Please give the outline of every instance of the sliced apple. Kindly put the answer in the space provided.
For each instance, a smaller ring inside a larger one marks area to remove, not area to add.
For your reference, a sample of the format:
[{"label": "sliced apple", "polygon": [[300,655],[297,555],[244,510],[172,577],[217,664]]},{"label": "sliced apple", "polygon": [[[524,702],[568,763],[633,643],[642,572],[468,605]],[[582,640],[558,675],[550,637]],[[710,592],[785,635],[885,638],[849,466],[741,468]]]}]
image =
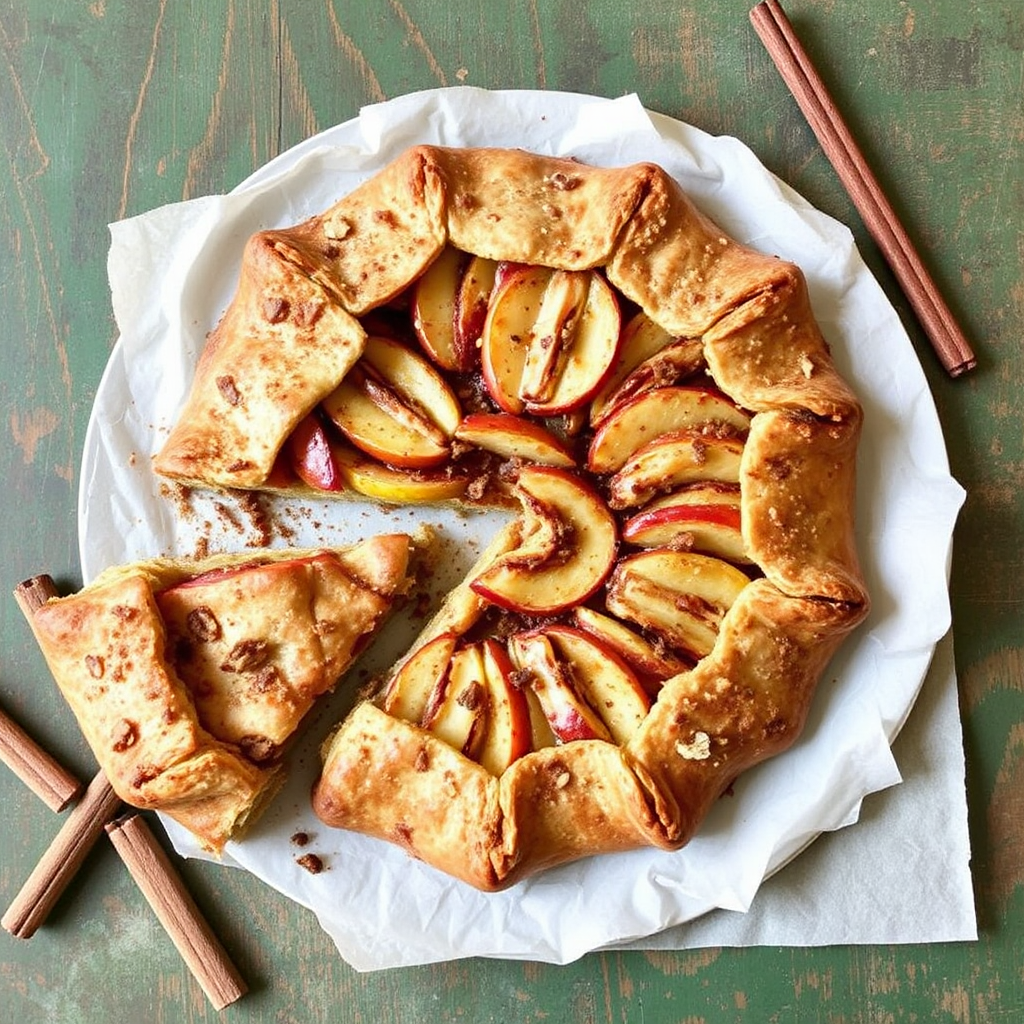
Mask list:
[{"label": "sliced apple", "polygon": [[321,552],[316,554],[289,559],[265,561],[257,557],[243,563],[209,570],[198,575],[184,579],[162,589],[157,596],[158,603],[162,595],[198,588],[253,572],[258,572],[265,576],[286,575],[294,572],[296,566],[306,565],[314,566],[318,563],[337,563],[338,556],[329,552]]},{"label": "sliced apple", "polygon": [[539,631],[514,634],[509,640],[509,652],[515,665],[536,696],[552,731],[557,740],[562,743],[595,739],[610,740],[611,736],[602,719],[587,703],[577,691],[568,667],[556,654],[550,640]]},{"label": "sliced apple", "polygon": [[474,364],[476,355],[475,347],[467,350],[456,335],[455,327],[459,292],[468,255],[450,246],[445,248],[412,288],[411,309],[413,329],[424,350],[433,362],[443,369],[451,371],[468,371]]},{"label": "sliced apple", "polygon": [[407,468],[426,468],[440,464],[448,458],[451,439],[461,419],[461,410],[456,397],[444,380],[425,358],[395,339],[376,336],[367,339],[362,357],[332,393],[321,402],[323,410],[356,447],[391,465]]},{"label": "sliced apple", "polygon": [[359,493],[389,504],[429,504],[464,497],[469,483],[468,477],[444,470],[414,470],[400,469],[385,465],[343,443],[332,440],[331,447],[339,472],[346,486]]},{"label": "sliced apple", "polygon": [[323,491],[334,492],[344,490],[344,483],[331,451],[328,439],[318,416],[314,413],[310,413],[300,421],[289,437],[287,443],[287,454],[288,462],[298,478],[312,488]]},{"label": "sliced apple", "polygon": [[589,422],[595,426],[613,408],[627,399],[652,388],[674,384],[697,371],[703,364],[703,344],[700,338],[679,338],[672,335],[657,324],[643,311],[638,311],[623,328],[618,357],[600,390],[590,403]]},{"label": "sliced apple", "polygon": [[517,415],[522,413],[525,406],[519,394],[519,387],[530,343],[532,328],[542,303],[551,271],[546,268],[503,263],[498,267],[496,284],[492,293],[481,339],[481,371],[488,393],[501,410]]},{"label": "sliced apple", "polygon": [[382,705],[383,710],[394,717],[419,725],[423,723],[432,695],[438,692],[447,674],[459,637],[454,633],[445,633],[424,644],[399,666],[386,688]]},{"label": "sliced apple", "polygon": [[529,710],[531,734],[531,749],[536,750],[557,745],[558,741],[545,714],[539,699],[533,689],[528,685],[524,685],[519,689],[526,701]]},{"label": "sliced apple", "polygon": [[580,606],[574,612],[576,623],[580,628],[596,637],[604,645],[614,651],[633,668],[642,682],[656,685],[648,685],[647,689],[656,689],[662,681],[688,669],[690,665],[686,660],[668,649],[662,644],[656,645],[617,619],[585,606]]},{"label": "sliced apple", "polygon": [[542,416],[556,416],[584,406],[599,389],[618,352],[621,319],[616,295],[601,274],[591,271],[572,272],[538,267],[522,267],[502,273],[493,293],[481,341],[481,355],[484,378],[493,399],[505,411],[519,414],[523,408]]},{"label": "sliced apple", "polygon": [[620,469],[637,450],[660,435],[681,430],[697,430],[710,436],[744,435],[749,429],[750,417],[721,393],[711,389],[690,386],[656,387],[617,406],[604,418],[593,436],[588,454],[587,468],[596,473],[609,473]]},{"label": "sliced apple", "polygon": [[527,466],[520,470],[516,484],[516,492],[527,516],[549,524],[557,542],[550,554],[542,560],[524,562],[518,549],[507,553],[481,572],[469,585],[490,603],[526,614],[553,614],[583,601],[598,589],[612,568],[617,548],[617,530],[614,518],[599,495],[582,479],[558,467]]},{"label": "sliced apple", "polygon": [[543,403],[550,400],[580,324],[588,297],[590,278],[589,272],[572,272],[553,270],[550,274],[541,305],[531,329],[530,341],[519,385],[519,395],[526,403]]},{"label": "sliced apple", "polygon": [[429,700],[422,726],[468,757],[475,759],[480,751],[486,731],[489,699],[484,677],[483,655],[480,645],[472,644],[455,652],[450,661],[447,674]]},{"label": "sliced apple", "polygon": [[723,503],[701,504],[684,502],[651,509],[645,509],[625,522],[622,529],[622,539],[638,546],[648,548],[669,546],[714,555],[732,562],[751,563],[741,531],[741,516],[739,507]]},{"label": "sliced apple", "polygon": [[648,630],[696,659],[706,656],[714,646],[722,619],[749,580],[743,571],[715,557],[661,548],[643,552],[620,560],[608,583],[606,605],[613,614]]},{"label": "sliced apple", "polygon": [[594,271],[578,272],[554,271],[531,341],[531,357],[527,361],[520,387],[520,395],[529,411],[542,416],[556,416],[580,409],[588,403],[601,387],[619,351],[621,330],[621,315],[616,295],[602,275]]},{"label": "sliced apple", "polygon": [[704,434],[697,430],[680,430],[661,435],[637,450],[608,481],[609,505],[616,510],[642,505],[662,492],[701,480],[712,480],[728,483],[738,483],[744,443],[737,438]]},{"label": "sliced apple", "polygon": [[565,445],[553,434],[538,423],[505,413],[471,413],[464,418],[454,433],[456,438],[505,458],[569,468],[574,465],[573,457]]},{"label": "sliced apple", "polygon": [[488,710],[487,725],[477,758],[480,764],[495,776],[499,776],[515,761],[530,751],[533,743],[530,711],[525,692],[513,683],[514,668],[505,647],[492,637],[481,643],[484,681],[488,695]]},{"label": "sliced apple", "polygon": [[495,286],[499,264],[493,260],[474,255],[469,260],[462,273],[456,298],[454,313],[454,334],[455,348],[459,363],[451,369],[466,371],[474,368],[479,358],[480,343],[487,317],[490,298]]},{"label": "sliced apple", "polygon": [[576,689],[590,707],[598,713],[615,743],[623,745],[631,739],[650,710],[650,699],[633,671],[613,650],[582,630],[567,625],[555,624],[543,628],[541,632],[552,643],[557,658],[568,667]]},{"label": "sliced apple", "polygon": [[651,501],[646,507],[646,511],[683,504],[698,505],[726,505],[739,509],[741,505],[741,496],[739,483],[712,480],[701,480],[695,483],[685,485]]}]

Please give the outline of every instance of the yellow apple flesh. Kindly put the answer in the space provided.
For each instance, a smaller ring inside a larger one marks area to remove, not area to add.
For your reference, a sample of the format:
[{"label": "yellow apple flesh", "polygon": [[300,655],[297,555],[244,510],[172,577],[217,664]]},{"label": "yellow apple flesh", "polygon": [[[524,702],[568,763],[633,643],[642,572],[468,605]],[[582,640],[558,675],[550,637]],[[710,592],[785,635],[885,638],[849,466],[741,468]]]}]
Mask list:
[{"label": "yellow apple flesh", "polygon": [[484,679],[483,657],[480,646],[474,644],[456,651],[450,662],[446,679],[441,682],[441,692],[431,699],[424,717],[423,726],[455,749],[474,759],[479,752],[486,730],[488,707],[488,694]]},{"label": "yellow apple flesh", "polygon": [[620,745],[626,744],[634,735],[650,709],[650,700],[635,674],[615,652],[582,630],[564,625],[552,625],[541,630],[552,645],[559,660],[568,665],[570,676],[577,690],[586,702],[602,719],[613,741]]},{"label": "yellow apple flesh", "polygon": [[422,724],[431,697],[445,678],[458,641],[457,634],[445,633],[435,638],[417,650],[399,667],[386,688],[382,705],[383,710],[392,716],[417,725]]},{"label": "yellow apple flesh", "polygon": [[750,417],[719,392],[706,388],[687,386],[670,386],[647,391],[617,406],[604,418],[593,436],[588,454],[587,466],[594,473],[609,473],[620,469],[636,451],[661,435],[684,430],[694,430],[712,436],[724,436],[730,433],[743,437],[749,429]]},{"label": "yellow apple flesh", "polygon": [[738,483],[744,443],[735,437],[721,437],[703,434],[696,430],[680,430],[661,435],[634,452],[608,483],[610,506],[615,509],[624,509],[642,505],[664,491],[699,481],[714,480],[727,483]]},{"label": "yellow apple flesh", "polygon": [[652,632],[696,659],[706,656],[714,647],[722,619],[749,580],[743,572],[726,562],[710,556],[666,549],[654,549],[620,560],[608,583],[606,605],[611,613]]},{"label": "yellow apple flesh", "polygon": [[526,614],[552,614],[582,602],[600,587],[614,564],[617,545],[617,528],[613,517],[598,494],[579,477],[557,467],[527,466],[520,471],[516,486],[517,494],[527,513],[535,519],[553,524],[556,544],[550,556],[539,562],[534,558],[525,562],[517,549],[509,552],[479,574],[470,584],[473,590],[493,604]]},{"label": "yellow apple flesh", "polygon": [[574,465],[573,457],[564,444],[553,434],[538,423],[505,413],[471,413],[464,418],[455,432],[455,438],[505,458],[569,468]]},{"label": "yellow apple flesh", "polygon": [[558,658],[549,639],[539,632],[515,634],[509,641],[509,652],[517,668],[528,679],[528,683],[537,698],[554,736],[561,743],[592,739],[610,740],[611,736],[601,717],[589,706],[576,690],[567,665]]}]

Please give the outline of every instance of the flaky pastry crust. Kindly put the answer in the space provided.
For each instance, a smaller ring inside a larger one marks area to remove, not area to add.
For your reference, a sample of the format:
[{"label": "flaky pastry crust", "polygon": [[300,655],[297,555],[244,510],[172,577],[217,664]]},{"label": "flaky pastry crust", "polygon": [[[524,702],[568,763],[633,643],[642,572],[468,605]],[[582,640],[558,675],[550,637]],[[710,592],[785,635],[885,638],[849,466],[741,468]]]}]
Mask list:
[{"label": "flaky pastry crust", "polygon": [[[275,486],[270,474],[289,429],[324,397],[359,356],[358,318],[398,296],[450,245],[474,255],[571,271],[601,267],[609,283],[673,336],[700,340],[707,368],[719,389],[753,416],[740,473],[743,538],[761,575],[741,592],[723,622],[714,649],[691,669],[667,681],[638,733],[622,747],[596,739],[531,751],[497,778],[426,731],[364,702],[342,724],[325,748],[324,771],[314,793],[314,807],[325,823],[366,832],[402,845],[412,854],[484,890],[501,889],[525,875],[577,857],[646,845],[675,850],[691,837],[713,802],[740,772],[785,748],[800,733],[818,678],[839,643],[865,616],[869,604],[853,541],[855,455],[861,425],[861,405],[836,370],[816,321],[801,270],[733,241],[695,207],[663,169],[648,163],[607,170],[515,150],[415,147],[324,213],[290,229],[266,231],[252,239],[242,271],[239,292],[200,364],[185,413],[154,462],[158,473],[213,486]],[[298,372],[272,425],[245,426],[268,401],[270,383],[281,375],[262,359],[268,334],[287,335],[297,352],[311,344],[317,357],[309,373]],[[483,613],[483,602],[466,583],[456,588],[415,646],[447,630],[465,634]],[[331,313],[325,332],[339,331],[338,351],[328,353],[318,334],[326,312],[310,327],[287,317],[267,327],[267,312],[312,301]],[[474,572],[514,547],[518,526],[509,526],[495,541]],[[249,350],[248,360],[236,365],[228,353]]]},{"label": "flaky pastry crust", "polygon": [[411,583],[410,564],[415,551],[411,537],[398,534],[375,537],[349,548],[221,555],[202,559],[154,559],[109,569],[77,594],[50,600],[31,615],[32,629],[54,677],[116,794],[135,807],[164,811],[194,834],[208,851],[218,852],[256,817],[283,781],[281,755],[314,702],[334,686]]}]

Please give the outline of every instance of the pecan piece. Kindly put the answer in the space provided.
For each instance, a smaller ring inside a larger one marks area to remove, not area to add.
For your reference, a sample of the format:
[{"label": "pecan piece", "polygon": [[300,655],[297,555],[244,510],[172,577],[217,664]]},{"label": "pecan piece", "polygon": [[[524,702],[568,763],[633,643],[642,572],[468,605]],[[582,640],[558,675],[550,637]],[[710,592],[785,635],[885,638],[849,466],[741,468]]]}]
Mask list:
[{"label": "pecan piece", "polygon": [[278,296],[272,296],[264,298],[263,303],[262,310],[264,318],[268,323],[275,324],[280,323],[288,317],[290,309],[289,303],[285,298]]},{"label": "pecan piece", "polygon": [[231,375],[223,375],[216,378],[216,385],[222,396],[231,406],[236,406],[240,404],[241,400],[241,396],[234,379]]},{"label": "pecan piece", "polygon": [[258,638],[251,638],[238,641],[232,648],[225,661],[220,667],[224,672],[255,672],[265,665],[270,655],[270,644],[266,639]]},{"label": "pecan piece", "polygon": [[127,750],[135,744],[138,738],[138,731],[136,723],[126,719],[122,719],[115,727],[112,737],[112,747],[113,751],[121,753]]},{"label": "pecan piece", "polygon": [[186,619],[188,629],[194,639],[200,642],[211,642],[217,640],[221,634],[220,624],[212,610],[208,606],[202,605],[189,612]]}]

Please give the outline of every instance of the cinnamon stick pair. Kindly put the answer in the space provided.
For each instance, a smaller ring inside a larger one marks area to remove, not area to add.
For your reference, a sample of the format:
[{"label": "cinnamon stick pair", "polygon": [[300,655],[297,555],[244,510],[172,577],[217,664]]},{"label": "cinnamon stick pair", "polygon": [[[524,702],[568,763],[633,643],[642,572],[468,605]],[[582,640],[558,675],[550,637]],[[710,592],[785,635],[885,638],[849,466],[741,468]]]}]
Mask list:
[{"label": "cinnamon stick pair", "polygon": [[754,27],[900,284],[946,371],[954,378],[977,366],[975,355],[891,205],[777,0],[764,0],[752,9],[750,17]]},{"label": "cinnamon stick pair", "polygon": [[[39,928],[104,830],[185,961],[215,1008],[220,1010],[244,995],[248,988],[182,882],[173,865],[140,815],[134,814],[112,822],[122,803],[102,771],[98,772],[2,918],[0,924],[15,937],[28,938]],[[0,755],[53,810],[62,811],[82,790],[81,784],[0,711]],[[51,577],[43,575],[24,582],[14,591],[17,602],[30,622],[35,610],[58,593]]]}]

